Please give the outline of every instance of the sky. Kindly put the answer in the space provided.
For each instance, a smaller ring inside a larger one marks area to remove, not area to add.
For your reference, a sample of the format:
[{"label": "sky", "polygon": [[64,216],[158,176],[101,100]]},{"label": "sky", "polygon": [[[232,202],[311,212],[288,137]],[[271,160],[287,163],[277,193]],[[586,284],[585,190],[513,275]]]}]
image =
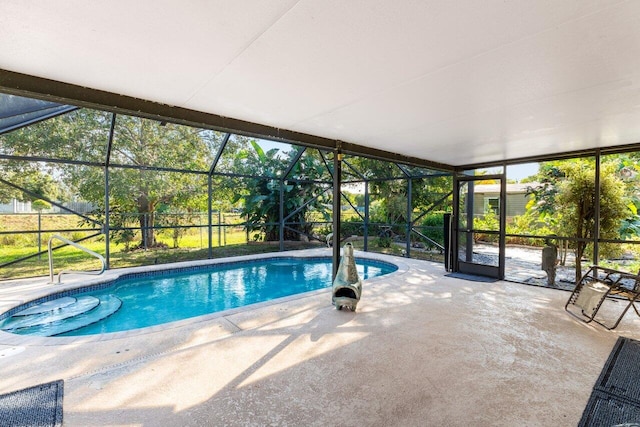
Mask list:
[{"label": "sky", "polygon": [[[507,166],[506,175],[507,180],[515,180],[519,182],[524,178],[529,177],[536,174],[538,171],[539,163],[529,163],[525,164],[512,165]],[[475,169],[480,173],[484,172],[484,175],[489,175],[498,174],[502,173],[502,167],[497,167]]]},{"label": "sky", "polygon": [[538,163],[527,163],[529,164],[511,165],[507,167],[507,179],[513,179],[519,181],[526,177],[536,174],[538,171]]}]

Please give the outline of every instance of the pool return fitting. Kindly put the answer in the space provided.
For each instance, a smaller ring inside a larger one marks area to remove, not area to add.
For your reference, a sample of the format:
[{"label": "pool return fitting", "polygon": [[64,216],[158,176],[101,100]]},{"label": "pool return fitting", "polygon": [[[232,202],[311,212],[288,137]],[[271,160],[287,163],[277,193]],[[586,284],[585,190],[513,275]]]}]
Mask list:
[{"label": "pool return fitting", "polygon": [[344,307],[354,312],[361,296],[362,288],[362,282],[359,278],[353,253],[354,249],[352,243],[348,242],[343,246],[343,254],[333,284],[332,291],[332,301],[338,311]]}]

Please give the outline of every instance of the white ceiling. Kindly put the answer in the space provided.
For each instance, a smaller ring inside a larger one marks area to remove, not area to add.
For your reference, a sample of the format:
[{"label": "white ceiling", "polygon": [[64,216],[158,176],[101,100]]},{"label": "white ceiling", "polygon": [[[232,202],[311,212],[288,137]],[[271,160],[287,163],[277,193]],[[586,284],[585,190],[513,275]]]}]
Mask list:
[{"label": "white ceiling", "polygon": [[106,2],[79,0],[1,0],[0,5],[0,68],[223,116],[372,147],[452,165],[462,165],[640,142],[640,1],[588,0],[443,0],[439,1],[383,0],[113,0]]}]

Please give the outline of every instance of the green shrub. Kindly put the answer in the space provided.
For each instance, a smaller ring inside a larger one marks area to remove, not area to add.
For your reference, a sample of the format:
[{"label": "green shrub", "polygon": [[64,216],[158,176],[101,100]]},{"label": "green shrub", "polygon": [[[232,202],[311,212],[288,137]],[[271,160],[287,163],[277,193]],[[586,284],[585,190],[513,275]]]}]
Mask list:
[{"label": "green shrub", "polygon": [[[515,216],[506,224],[506,233],[509,234],[529,235],[548,236],[558,234],[558,232],[553,230],[550,226],[541,220],[539,215],[528,212],[523,215]],[[511,236],[507,236],[506,241],[507,244],[512,244],[541,247],[544,246],[544,239],[538,238],[532,238]]]},{"label": "green shrub", "polygon": [[16,246],[18,235],[14,234],[4,234],[0,236],[0,244],[3,246]]},{"label": "green shrub", "polygon": [[76,241],[77,241],[85,237],[85,233],[83,232],[76,231],[71,233],[71,240]]},{"label": "green shrub", "polygon": [[342,237],[348,237],[354,235],[362,236],[364,231],[364,225],[360,217],[355,217],[341,223],[340,228]]},{"label": "green shrub", "polygon": [[393,242],[393,240],[389,237],[378,237],[376,240],[376,245],[381,248],[390,248]]},{"label": "green shrub", "polygon": [[[22,248],[29,247],[37,245],[37,234],[15,233],[17,234],[6,234],[0,235],[0,246],[7,247],[11,246],[15,248]],[[43,242],[47,243],[46,242],[43,236]]]},{"label": "green shrub", "polygon": [[[434,241],[443,244],[444,242],[444,211],[440,211],[438,212],[434,212],[426,215],[420,220],[419,225],[415,227],[418,231]],[[427,247],[432,247],[431,243],[427,241],[425,243]],[[418,238],[418,240],[424,240],[419,238]]]},{"label": "green shrub", "polygon": [[131,251],[131,245],[135,238],[135,234],[133,230],[129,229],[123,229],[119,233],[115,235],[114,242],[118,244],[123,244],[125,247],[125,252]]},{"label": "green shrub", "polygon": [[[497,215],[492,212],[488,212],[482,217],[474,218],[473,223],[473,227],[475,230],[494,231],[499,231],[499,220]],[[499,241],[499,234],[479,233],[475,233],[474,238],[475,242],[480,241],[492,243],[495,243]]]},{"label": "green shrub", "polygon": [[435,227],[444,227],[444,214],[447,212],[441,211],[437,211],[425,215],[420,221],[420,225],[424,226]]}]

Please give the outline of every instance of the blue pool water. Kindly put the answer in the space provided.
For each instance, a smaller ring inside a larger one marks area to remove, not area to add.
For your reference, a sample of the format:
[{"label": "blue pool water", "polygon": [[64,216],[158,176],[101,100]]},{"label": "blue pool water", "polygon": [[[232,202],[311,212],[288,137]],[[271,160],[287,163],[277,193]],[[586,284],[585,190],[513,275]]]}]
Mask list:
[{"label": "blue pool water", "polygon": [[[174,270],[125,276],[88,292],[66,293],[59,299],[42,304],[43,308],[33,306],[1,321],[0,328],[11,333],[51,336],[71,336],[97,334],[131,330],[181,320],[323,288],[331,286],[332,267],[330,258],[273,258],[261,260],[213,265],[185,271]],[[388,263],[365,259],[356,259],[358,271],[362,280],[394,272],[398,267]],[[84,306],[94,306],[84,313],[78,316],[65,316],[65,312],[71,312],[80,303]],[[95,308],[95,297],[102,302]],[[96,318],[95,323],[83,326],[92,321],[91,315]]]}]

